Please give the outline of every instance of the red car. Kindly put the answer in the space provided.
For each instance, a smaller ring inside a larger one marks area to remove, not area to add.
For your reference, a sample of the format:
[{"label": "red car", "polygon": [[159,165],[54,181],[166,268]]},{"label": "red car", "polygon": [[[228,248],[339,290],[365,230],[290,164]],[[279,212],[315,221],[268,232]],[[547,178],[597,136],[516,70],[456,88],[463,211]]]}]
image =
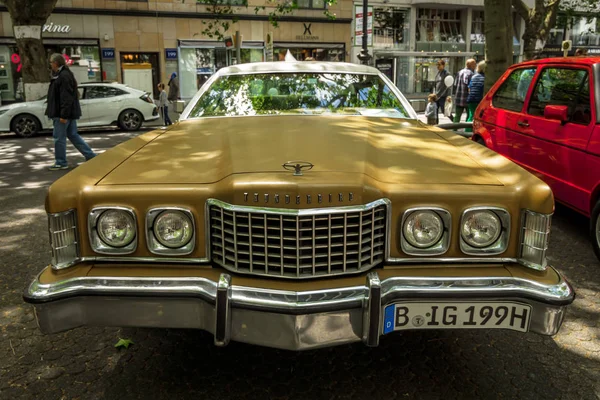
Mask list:
[{"label": "red car", "polygon": [[486,95],[476,111],[473,126],[473,139],[519,164],[545,181],[552,188],[556,200],[591,218],[590,233],[596,255],[600,258],[600,58],[574,58],[540,59],[511,66]]}]

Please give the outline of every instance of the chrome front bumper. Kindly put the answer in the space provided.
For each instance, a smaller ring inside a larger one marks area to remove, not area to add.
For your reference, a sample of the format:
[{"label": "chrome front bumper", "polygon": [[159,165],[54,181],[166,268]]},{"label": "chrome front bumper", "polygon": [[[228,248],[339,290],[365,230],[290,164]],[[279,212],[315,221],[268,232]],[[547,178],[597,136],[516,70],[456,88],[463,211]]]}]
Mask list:
[{"label": "chrome front bumper", "polygon": [[203,329],[214,334],[216,345],[226,345],[230,340],[283,349],[299,350],[330,346],[360,341],[369,346],[377,346],[382,333],[383,309],[388,304],[401,301],[461,300],[516,301],[533,306],[529,331],[545,335],[555,335],[561,326],[567,305],[573,301],[575,293],[562,275],[558,284],[546,285],[530,280],[512,277],[449,277],[439,278],[417,277],[393,277],[381,281],[376,271],[367,275],[366,285],[325,290],[298,292],[271,290],[233,285],[231,275],[222,273],[218,282],[203,278],[136,278],[90,277],[74,278],[52,284],[41,284],[37,278],[25,291],[24,300],[34,305],[39,326],[44,333],[55,333],[82,326],[117,326]]}]

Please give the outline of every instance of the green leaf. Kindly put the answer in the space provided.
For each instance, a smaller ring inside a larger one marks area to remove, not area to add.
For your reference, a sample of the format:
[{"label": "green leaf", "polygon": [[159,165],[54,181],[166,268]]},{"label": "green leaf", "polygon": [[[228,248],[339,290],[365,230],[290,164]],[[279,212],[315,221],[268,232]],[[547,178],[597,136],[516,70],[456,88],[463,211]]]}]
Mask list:
[{"label": "green leaf", "polygon": [[127,349],[130,345],[134,344],[134,343],[131,339],[127,339],[119,338],[119,341],[115,344],[114,348],[119,348],[123,347]]}]

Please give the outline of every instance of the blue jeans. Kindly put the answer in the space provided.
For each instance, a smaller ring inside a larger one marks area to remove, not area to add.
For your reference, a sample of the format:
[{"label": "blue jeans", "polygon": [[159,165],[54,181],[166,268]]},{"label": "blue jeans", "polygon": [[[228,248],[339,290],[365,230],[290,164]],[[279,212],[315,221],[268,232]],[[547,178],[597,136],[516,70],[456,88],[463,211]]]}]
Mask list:
[{"label": "blue jeans", "polygon": [[68,166],[66,155],[66,139],[68,138],[70,141],[87,160],[97,156],[77,132],[77,120],[69,120],[65,123],[61,123],[59,118],[53,118],[53,135],[55,147],[55,165]]},{"label": "blue jeans", "polygon": [[172,124],[172,120],[171,122],[168,112],[168,106],[166,105],[162,107],[162,114],[163,120],[165,125],[170,125]]}]

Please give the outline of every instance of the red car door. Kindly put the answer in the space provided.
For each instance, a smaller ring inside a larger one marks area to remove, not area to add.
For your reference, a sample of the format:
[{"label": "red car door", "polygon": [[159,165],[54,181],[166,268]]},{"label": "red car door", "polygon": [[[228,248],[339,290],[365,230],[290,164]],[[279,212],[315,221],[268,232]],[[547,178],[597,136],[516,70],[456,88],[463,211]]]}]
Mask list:
[{"label": "red car door", "polygon": [[596,118],[593,103],[593,86],[590,79],[592,71],[587,66],[576,66],[546,65],[538,72],[533,89],[528,97],[528,105],[525,113],[521,114],[516,123],[512,150],[515,160],[539,176],[549,184],[553,191],[556,199],[580,210],[585,213],[589,212],[589,188],[586,188],[586,149],[594,126],[593,122]]},{"label": "red car door", "polygon": [[522,67],[507,72],[502,79],[497,89],[491,91],[484,99],[476,112],[474,126],[474,130],[485,142],[488,147],[509,158],[514,159],[515,155],[512,149],[516,129],[523,113],[526,99],[530,90],[530,85],[536,72],[537,66]]}]

